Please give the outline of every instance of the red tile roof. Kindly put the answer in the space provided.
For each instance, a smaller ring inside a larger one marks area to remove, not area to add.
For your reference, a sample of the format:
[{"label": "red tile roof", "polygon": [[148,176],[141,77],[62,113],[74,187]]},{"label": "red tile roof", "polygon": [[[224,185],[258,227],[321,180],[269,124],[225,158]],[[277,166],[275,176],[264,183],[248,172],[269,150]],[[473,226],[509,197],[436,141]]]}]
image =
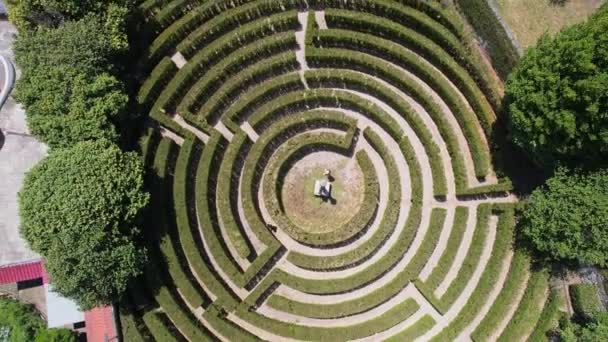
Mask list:
[{"label": "red tile roof", "polygon": [[85,312],[85,319],[87,338],[87,342],[97,342],[118,341],[118,339],[114,323],[113,309],[109,305],[104,307],[98,307]]},{"label": "red tile roof", "polygon": [[8,284],[13,283],[40,278],[45,278],[46,276],[45,272],[43,268],[41,259],[36,261],[33,261],[22,263],[7,265],[0,267],[0,284]]}]

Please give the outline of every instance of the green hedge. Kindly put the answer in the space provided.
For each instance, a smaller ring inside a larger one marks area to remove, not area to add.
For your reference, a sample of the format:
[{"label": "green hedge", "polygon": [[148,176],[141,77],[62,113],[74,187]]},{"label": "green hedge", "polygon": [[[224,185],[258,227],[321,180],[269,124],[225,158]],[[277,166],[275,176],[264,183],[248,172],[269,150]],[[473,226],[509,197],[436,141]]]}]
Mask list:
[{"label": "green hedge", "polygon": [[141,342],[145,342],[146,339],[139,330],[137,321],[131,312],[125,312],[125,309],[122,309],[119,316],[121,328],[121,332],[122,340],[126,341]]},{"label": "green hedge", "polygon": [[237,40],[251,41],[250,35],[260,38],[280,32],[289,31],[295,31],[299,25],[297,18],[297,11],[293,10],[287,12],[280,2],[272,1],[258,1],[223,12],[213,18],[199,27],[177,45],[176,49],[188,60],[197,53],[209,46],[211,42],[221,39],[225,40],[231,36],[230,40],[239,41]]},{"label": "green hedge", "polygon": [[214,132],[206,145],[197,167],[195,192],[196,204],[196,211],[200,224],[201,234],[209,249],[209,253],[213,256],[218,265],[227,277],[238,287],[246,287],[255,278],[262,267],[271,259],[278,249],[277,245],[268,246],[266,250],[256,258],[253,262],[246,270],[242,270],[236,262],[231,256],[230,252],[222,239],[222,235],[217,222],[214,218],[216,207],[211,205],[215,202],[216,190],[216,184],[210,176],[217,173],[225,147],[225,142],[223,137],[218,132]]},{"label": "green hedge", "polygon": [[205,118],[209,121],[213,121],[220,118],[229,107],[240,98],[243,93],[252,88],[256,88],[260,84],[296,70],[299,66],[293,51],[288,51],[263,60],[245,68],[237,74],[224,82],[219,89],[205,97],[197,96],[196,101],[190,105],[189,110],[196,114],[198,118]]},{"label": "green hedge", "polygon": [[[385,44],[378,44],[376,40],[364,34],[352,34],[347,31],[327,30],[320,30],[321,44],[326,51],[328,46],[347,47],[358,51],[362,49],[384,59],[387,59],[403,68],[410,69],[419,77],[420,77],[435,90],[452,110],[458,119],[461,112],[454,109],[460,107],[464,110],[469,111],[460,98],[442,78],[431,68],[425,67],[418,62],[416,57],[406,50],[389,42]],[[453,156],[452,160],[456,179],[457,195],[473,195],[488,192],[501,192],[513,189],[511,183],[503,180],[497,184],[472,188],[466,187],[466,182],[464,164],[462,160]],[[475,161],[477,176],[485,176],[484,167],[484,158],[489,165],[489,156],[485,144],[473,143],[468,146],[473,148],[472,155]],[[456,139],[446,139],[449,152],[453,155],[457,147]],[[479,148],[486,151],[482,153],[473,153]],[[491,129],[491,122],[484,126],[482,121],[482,126]],[[473,121],[468,121],[470,124],[474,125]],[[407,62],[402,59],[407,57]],[[354,64],[350,63],[349,68]],[[449,138],[449,134],[444,136]]]},{"label": "green hedge", "polygon": [[[236,305],[237,296],[223,283],[223,281],[204,259],[202,252],[195,241],[194,233],[191,229],[187,209],[186,190],[188,166],[190,162],[192,152],[195,142],[195,137],[189,136],[180,149],[174,173],[173,190],[173,200],[179,237],[183,252],[191,268],[196,275],[198,280],[203,282],[213,295],[218,297],[229,307]],[[197,180],[201,178],[197,175]],[[200,168],[196,172],[201,171]]]},{"label": "green hedge", "polygon": [[[443,313],[447,312],[452,305],[460,295],[468,283],[478,265],[485,244],[488,243],[487,238],[487,233],[491,211],[491,204],[480,204],[477,210],[477,222],[470,246],[456,277],[445,292],[438,301],[430,300],[439,312]],[[495,244],[499,242],[498,239]]]},{"label": "green hedge", "polygon": [[559,319],[561,315],[560,309],[563,301],[558,290],[552,290],[539,319],[532,333],[528,338],[528,341],[533,342],[546,342],[548,338],[547,334],[551,331],[557,328]]},{"label": "green hedge", "polygon": [[[199,106],[201,102],[212,95],[224,82],[240,72],[245,68],[257,62],[264,61],[270,63],[269,57],[273,58],[275,54],[280,54],[284,60],[289,60],[287,53],[294,54],[291,50],[291,39],[284,34],[280,34],[285,38],[285,46],[276,43],[273,37],[270,37],[270,44],[265,45],[263,41],[259,41],[260,45],[254,44],[247,45],[225,56],[224,60],[209,60],[205,66],[205,70],[200,79],[196,81],[183,97],[182,102],[178,107],[178,112],[187,111],[191,111],[193,106]],[[276,70],[268,70],[272,74],[283,70],[284,62],[277,64],[267,64],[275,66]],[[210,51],[215,51],[216,46],[210,46]],[[240,45],[248,40],[239,40]],[[226,39],[234,44],[235,40],[231,39]],[[263,51],[267,49],[266,53],[260,53],[259,49]],[[217,44],[224,44],[224,41],[218,41]],[[251,37],[256,37],[256,35],[251,35]],[[221,49],[221,45],[216,49]]]},{"label": "green hedge", "polygon": [[421,336],[433,327],[436,323],[434,319],[429,315],[425,315],[417,321],[412,325],[401,332],[393,336],[386,340],[388,342],[393,342],[412,341]]},{"label": "green hedge", "polygon": [[419,305],[412,299],[407,299],[381,315],[361,323],[349,326],[329,328],[311,327],[287,323],[269,318],[248,310],[242,307],[236,312],[241,318],[262,329],[281,336],[302,340],[313,341],[346,341],[371,336],[377,333],[385,330],[403,321],[412,315],[419,309]]},{"label": "green hedge", "polygon": [[[488,297],[495,287],[498,278],[506,256],[511,247],[514,227],[515,223],[514,216],[514,210],[512,205],[495,205],[494,208],[501,211],[497,228],[497,233],[491,256],[475,289],[464,306],[454,320],[437,335],[430,340],[433,341],[444,341],[453,340],[458,337],[462,330],[472,322],[487,301]],[[469,280],[464,279],[465,282]]]},{"label": "green hedge", "polygon": [[446,212],[444,209],[436,208],[432,211],[428,230],[420,247],[403,272],[401,272],[397,278],[385,286],[370,294],[363,297],[331,305],[324,305],[309,303],[302,303],[289,300],[281,296],[276,295],[269,298],[267,305],[276,309],[307,317],[324,318],[333,318],[356,314],[370,310],[385,302],[399,293],[407,284],[411,279],[415,278],[424,266],[435,248],[443,227]]},{"label": "green hedge", "polygon": [[142,111],[146,111],[150,105],[154,103],[156,99],[178,70],[177,66],[175,64],[169,57],[165,57],[161,61],[154,69],[142,85],[139,90],[137,101],[140,106]]},{"label": "green hedge", "polygon": [[518,51],[508,34],[492,10],[487,0],[455,0],[462,12],[476,32],[487,46],[487,49],[494,67],[504,82],[519,60],[520,56]]},{"label": "green hedge", "polygon": [[[361,272],[354,277],[344,278],[347,280],[329,281],[312,281],[295,277],[275,269],[273,280],[304,291],[314,293],[334,293],[349,290],[362,283],[370,281],[376,273],[392,268],[396,261],[404,255],[418,228],[420,220],[421,198],[420,170],[411,148],[406,139],[400,142],[401,151],[405,156],[410,168],[412,182],[413,200],[405,227],[399,239],[401,243],[395,247],[372,268],[373,272]],[[424,240],[424,244],[431,247],[422,247],[403,271],[391,282],[372,294],[335,305],[325,305],[317,307],[317,312],[333,312],[345,315],[352,314],[373,308],[395,295],[405,287],[409,282],[417,276],[436,244],[436,240],[430,237]],[[301,303],[303,312],[312,312],[311,307],[304,307],[312,304]],[[279,295],[273,295],[268,301],[269,306],[276,299],[281,300]],[[296,305],[294,301],[290,301],[291,309]]]},{"label": "green hedge", "polygon": [[470,104],[487,136],[491,136],[492,126],[495,120],[495,114],[484,96],[469,75],[448,56],[437,56],[438,60],[443,61],[444,66],[438,65],[433,61],[433,65],[446,75],[444,76],[426,63],[420,62],[420,56],[410,51],[400,44],[369,33],[338,29],[318,30],[315,39],[315,44],[322,48],[333,47],[339,48],[344,47],[365,52],[394,63],[413,73],[420,78],[438,93],[450,108],[452,107],[451,101],[459,101],[462,105],[462,100],[453,95],[453,90],[446,87],[451,87],[446,80],[445,76],[454,84]]},{"label": "green hedge", "polygon": [[598,297],[597,290],[594,284],[583,283],[581,284],[570,285],[569,290],[574,312],[580,317],[586,320],[591,320],[597,312],[601,310],[602,307]]},{"label": "green hedge", "polygon": [[240,228],[237,222],[238,216],[238,208],[233,208],[231,199],[238,191],[238,181],[241,174],[241,170],[234,167],[238,159],[241,159],[252,143],[244,132],[240,132],[234,135],[227,148],[223,159],[222,160],[218,176],[217,191],[217,201],[216,203],[219,217],[227,233],[227,237],[235,248],[241,258],[249,258],[255,254],[253,247],[247,238],[246,234]]},{"label": "green hedge", "polygon": [[[349,23],[335,21],[331,17],[335,13],[350,14],[358,18],[365,18],[366,24],[351,26],[350,29],[368,33],[377,34],[399,42],[403,44],[438,66],[444,66],[444,62],[437,58],[440,56],[451,59],[465,70],[477,86],[497,109],[499,105],[501,96],[497,91],[495,82],[490,78],[488,70],[484,69],[480,54],[476,53],[474,44],[466,34],[460,39],[449,30],[419,11],[413,11],[390,0],[376,0],[362,3],[364,8],[349,9],[352,5],[346,6],[346,10],[326,9],[327,18],[329,27],[344,28],[349,28]],[[348,26],[340,26],[344,23]]]},{"label": "green hedge", "polygon": [[168,341],[166,342],[178,341],[175,334],[169,330],[164,321],[160,316],[163,313],[150,311],[143,315],[143,320],[148,328],[151,334],[156,341]]},{"label": "green hedge", "polygon": [[171,192],[170,183],[170,176],[168,175],[167,162],[170,156],[174,143],[168,139],[162,139],[156,152],[153,166],[155,175],[153,183],[154,187],[152,194],[152,212],[158,215],[153,222],[159,226],[158,230],[160,234],[159,249],[163,256],[169,273],[180,293],[191,307],[197,308],[203,304],[205,298],[189,279],[183,269],[174,245],[172,237],[172,233],[169,227],[169,218],[166,213],[166,208],[170,207]]},{"label": "green hedge", "polygon": [[291,252],[288,256],[288,260],[296,265],[306,269],[319,269],[323,270],[330,269],[346,268],[350,265],[357,264],[369,257],[380,248],[385,239],[393,233],[399,216],[401,193],[401,185],[399,171],[395,161],[380,137],[369,129],[365,129],[364,134],[366,139],[382,159],[387,170],[389,183],[389,190],[388,194],[387,205],[384,211],[377,231],[367,240],[359,246],[347,252],[333,256],[317,257],[296,252]]},{"label": "green hedge", "polygon": [[[455,134],[442,109],[430,95],[407,74],[400,69],[385,63],[381,60],[365,54],[358,54],[348,50],[325,48],[327,49],[316,49],[310,52],[308,56],[311,65],[318,67],[331,67],[353,69],[364,73],[368,73],[387,82],[411,97],[424,108],[437,126],[452,159],[454,172],[458,182],[457,188],[466,188],[466,173],[462,153]],[[450,109],[457,120],[468,143],[467,149],[470,149],[475,169],[474,171],[477,177],[485,177],[488,173],[490,165],[490,157],[487,145],[483,140],[477,127],[476,117],[469,111],[459,111],[463,108],[458,106]],[[415,131],[419,131],[417,121],[421,121],[416,113],[413,120],[411,114],[406,113],[405,119],[412,124]],[[334,77],[342,76],[343,70],[337,70]],[[423,135],[420,139],[433,139]],[[394,101],[389,101],[388,105],[393,105]],[[381,97],[386,100],[386,95]]]},{"label": "green hedge", "polygon": [[462,241],[462,239],[466,229],[466,225],[469,213],[468,207],[457,207],[455,211],[454,222],[452,226],[448,242],[437,264],[433,269],[424,283],[426,288],[430,291],[434,291],[445,278],[451,267]]},{"label": "green hedge", "polygon": [[[194,320],[190,314],[179,301],[164,284],[159,271],[154,269],[154,265],[148,264],[145,271],[146,283],[158,304],[162,307],[164,312],[175,326],[186,339],[193,341],[213,341],[212,337],[208,334],[206,330],[199,322]],[[157,326],[148,327],[152,333],[158,333],[159,327]],[[156,328],[156,331],[151,330]]]},{"label": "green hedge", "polygon": [[388,105],[400,114],[414,131],[426,150],[429,159],[433,180],[433,192],[435,196],[446,196],[447,190],[443,162],[441,158],[439,148],[435,142],[428,128],[408,103],[396,94],[374,79],[368,76],[348,70],[335,70],[321,69],[306,72],[305,76],[309,85],[314,88],[339,84],[344,87],[368,93],[374,96]]},{"label": "green hedge", "polygon": [[227,2],[218,0],[206,1],[201,5],[190,9],[188,5],[193,0],[176,0],[166,5],[155,17],[144,30],[144,33],[154,31],[159,34],[149,46],[147,52],[139,63],[144,71],[146,67],[150,67],[155,64],[162,58],[169,55],[170,51],[175,48],[180,41],[203,23],[225,11],[236,6],[253,1],[251,0],[238,0]]},{"label": "green hedge", "polygon": [[320,110],[315,110],[296,116],[297,120],[303,122],[314,122],[314,120],[329,124],[326,128],[336,127],[348,129],[344,136],[331,133],[312,133],[305,135],[301,135],[287,141],[279,147],[268,163],[265,173],[263,187],[264,199],[267,209],[281,228],[294,239],[304,244],[318,246],[328,246],[340,243],[356,234],[359,230],[371,220],[375,211],[378,193],[378,184],[372,179],[367,179],[369,186],[365,186],[364,205],[350,221],[342,226],[328,233],[308,233],[294,225],[284,212],[281,199],[282,179],[294,157],[304,150],[311,148],[326,148],[346,154],[351,150],[357,123],[340,112]]},{"label": "green hedge", "polygon": [[[209,67],[236,50],[240,46],[236,44],[231,45],[223,41],[216,41],[217,46],[211,46],[195,56],[182,68],[164,89],[154,105],[154,108],[163,108],[169,111],[173,109],[181,100],[189,87],[201,77],[207,71]],[[296,45],[293,33],[286,32],[274,35],[257,41],[256,45],[251,45],[240,51],[237,56],[242,61],[252,58],[260,60],[287,50]]]},{"label": "green hedge", "polygon": [[226,112],[222,115],[221,120],[225,126],[235,132],[240,131],[239,123],[247,119],[246,116],[266,102],[268,98],[272,98],[278,94],[285,94],[294,91],[302,91],[305,89],[299,74],[295,72],[275,77],[260,83],[257,87],[253,87],[238,97],[234,103],[230,105]]},{"label": "green hedge", "polygon": [[476,342],[486,341],[490,341],[490,338],[495,331],[497,326],[503,321],[511,307],[518,304],[515,302],[518,292],[525,282],[527,274],[530,272],[530,257],[523,251],[518,250],[515,253],[511,262],[510,269],[505,282],[498,296],[492,305],[489,311],[471,335],[472,340]]},{"label": "green hedge", "polygon": [[549,273],[546,269],[532,274],[528,282],[528,285],[515,313],[497,341],[505,342],[509,341],[522,340],[527,338],[528,334],[530,334],[539,320],[543,307],[542,303],[546,300],[547,293]]}]

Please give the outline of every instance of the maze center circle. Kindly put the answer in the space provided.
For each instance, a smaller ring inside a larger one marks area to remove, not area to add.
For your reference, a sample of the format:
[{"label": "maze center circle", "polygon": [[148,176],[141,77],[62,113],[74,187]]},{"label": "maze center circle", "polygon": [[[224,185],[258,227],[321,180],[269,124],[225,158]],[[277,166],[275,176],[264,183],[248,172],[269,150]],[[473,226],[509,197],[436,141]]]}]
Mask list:
[{"label": "maze center circle", "polygon": [[[362,203],[364,190],[363,177],[361,170],[354,158],[347,157],[334,152],[321,151],[309,154],[296,162],[289,170],[284,179],[281,191],[282,205],[287,216],[298,228],[308,233],[324,233],[333,231],[349,221],[355,216]],[[331,185],[331,197],[323,198],[314,195],[315,181],[328,181]],[[330,170],[331,174],[330,181],[324,174],[325,170]]]}]

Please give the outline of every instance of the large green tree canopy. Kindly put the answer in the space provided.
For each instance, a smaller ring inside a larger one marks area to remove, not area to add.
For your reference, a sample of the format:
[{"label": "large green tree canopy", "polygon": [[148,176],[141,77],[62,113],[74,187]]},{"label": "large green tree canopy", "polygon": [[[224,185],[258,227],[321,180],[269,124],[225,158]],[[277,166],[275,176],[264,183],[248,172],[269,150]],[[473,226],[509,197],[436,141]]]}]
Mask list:
[{"label": "large green tree canopy", "polygon": [[22,68],[23,73],[16,86],[15,96],[17,100],[24,104],[28,115],[28,124],[34,135],[53,147],[65,147],[84,140],[93,140],[103,138],[116,141],[117,135],[114,124],[124,119],[128,100],[120,81],[110,74],[112,61],[117,52],[98,19],[94,17],[88,17],[79,21],[67,23],[56,29],[40,28],[31,32],[25,32],[19,35],[14,46],[17,64]]},{"label": "large green tree canopy", "polygon": [[[115,16],[120,13],[126,14],[129,4],[132,2],[128,0],[7,0],[10,20],[22,30],[31,29],[38,26],[55,27],[66,21],[80,19],[88,15],[98,15],[110,18]],[[110,25],[111,20],[107,23]]]},{"label": "large green tree canopy", "polygon": [[608,153],[608,6],[605,5],[585,23],[565,29],[552,38],[548,36],[541,38],[537,46],[529,49],[507,81],[506,88],[506,102],[509,114],[511,132],[515,143],[524,148],[539,163],[552,169],[558,162],[595,164],[599,162],[606,164]]},{"label": "large green tree canopy", "polygon": [[107,304],[118,298],[125,289],[129,280],[140,273],[145,259],[145,250],[137,244],[138,226],[141,211],[148,204],[148,194],[143,191],[143,165],[136,153],[125,153],[107,141],[100,140],[93,142],[81,142],[70,148],[58,149],[37,165],[27,174],[19,196],[20,214],[22,222],[21,233],[32,249],[45,257],[47,269],[56,290],[63,295],[73,298],[85,309],[101,304]]},{"label": "large green tree canopy", "polygon": [[547,181],[545,186],[537,189],[532,193],[521,219],[522,232],[538,250],[558,260],[578,261],[604,267],[608,265],[608,171],[603,171],[587,174],[571,174],[560,168],[554,176]]}]

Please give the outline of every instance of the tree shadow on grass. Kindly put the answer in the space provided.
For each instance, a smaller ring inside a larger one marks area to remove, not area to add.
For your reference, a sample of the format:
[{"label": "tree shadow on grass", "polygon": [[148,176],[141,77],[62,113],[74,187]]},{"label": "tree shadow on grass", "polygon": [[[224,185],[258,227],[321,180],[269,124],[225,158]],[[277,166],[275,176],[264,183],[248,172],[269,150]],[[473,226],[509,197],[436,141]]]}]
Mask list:
[{"label": "tree shadow on grass", "polygon": [[491,139],[492,158],[492,162],[498,177],[508,177],[512,182],[514,192],[520,197],[529,195],[536,187],[543,184],[550,174],[530,159],[524,150],[514,144],[509,136],[507,113],[504,107],[497,114],[498,117],[493,126]]}]

